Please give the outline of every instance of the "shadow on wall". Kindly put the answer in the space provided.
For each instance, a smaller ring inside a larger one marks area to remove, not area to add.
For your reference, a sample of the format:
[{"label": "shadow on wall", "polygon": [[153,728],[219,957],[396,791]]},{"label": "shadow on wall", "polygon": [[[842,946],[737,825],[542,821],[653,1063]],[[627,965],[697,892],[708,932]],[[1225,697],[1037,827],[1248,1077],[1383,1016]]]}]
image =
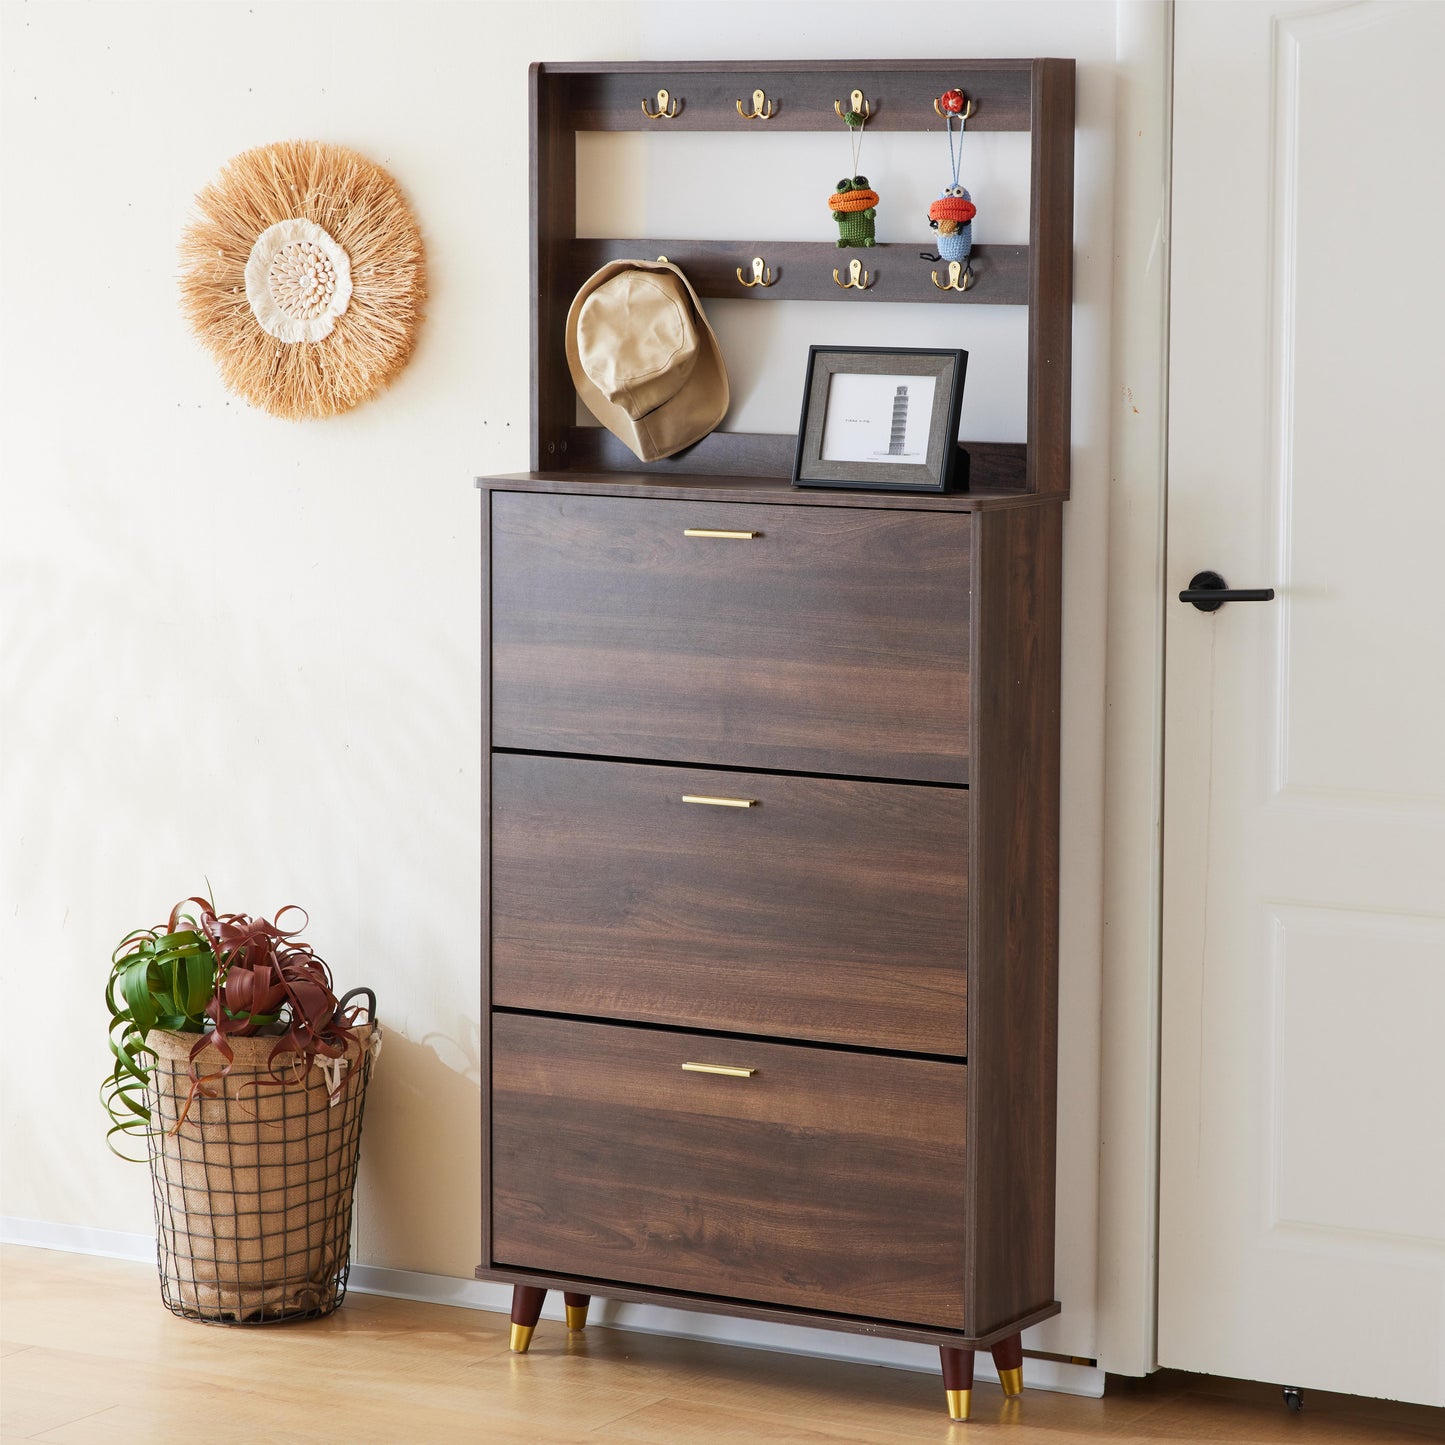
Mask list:
[{"label": "shadow on wall", "polygon": [[462,1041],[432,1033],[418,1043],[394,1027],[388,1029],[369,1096],[364,1124],[357,1204],[358,1229],[354,1262],[468,1278],[480,1259],[480,1041],[476,1023],[468,1020]]}]

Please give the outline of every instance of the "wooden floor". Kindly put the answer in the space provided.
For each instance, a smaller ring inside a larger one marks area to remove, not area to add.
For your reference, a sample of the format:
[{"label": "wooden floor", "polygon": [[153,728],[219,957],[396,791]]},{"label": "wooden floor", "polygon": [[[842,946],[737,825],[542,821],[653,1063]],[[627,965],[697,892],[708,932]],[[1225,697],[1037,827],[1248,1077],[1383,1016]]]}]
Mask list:
[{"label": "wooden floor", "polygon": [[1075,1445],[1079,1442],[1317,1442],[1401,1445],[1445,1439],[1445,1412],[1309,1393],[1303,1414],[1289,1415],[1277,1389],[1170,1373],[1139,1382],[1112,1378],[1102,1401],[1031,1390],[1011,1402],[991,1383],[975,1388],[973,1421],[953,1426],[945,1417],[941,1381],[925,1375],[600,1329],[569,1336],[561,1323],[542,1320],[528,1356],[510,1355],[504,1315],[351,1294],[339,1312],[322,1321],[255,1329],[209,1327],[179,1320],[162,1308],[152,1266],[8,1246],[0,1256],[0,1445],[35,1439],[58,1445],[170,1445],[183,1440],[269,1442],[383,1442],[387,1445],[649,1442],[653,1445],[900,1445],[909,1441],[951,1445]]}]

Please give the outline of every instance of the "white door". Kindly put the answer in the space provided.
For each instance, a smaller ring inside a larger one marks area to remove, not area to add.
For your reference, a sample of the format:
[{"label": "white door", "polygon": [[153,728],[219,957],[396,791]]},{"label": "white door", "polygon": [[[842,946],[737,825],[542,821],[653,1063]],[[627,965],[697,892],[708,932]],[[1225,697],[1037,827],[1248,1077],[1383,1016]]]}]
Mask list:
[{"label": "white door", "polygon": [[[1159,1358],[1163,1366],[1445,1405],[1445,427],[1445,4],[1230,4],[1182,0],[1176,12],[1167,584]],[[1173,599],[1205,568],[1237,588],[1274,587],[1274,601],[1235,601],[1209,614]]]}]

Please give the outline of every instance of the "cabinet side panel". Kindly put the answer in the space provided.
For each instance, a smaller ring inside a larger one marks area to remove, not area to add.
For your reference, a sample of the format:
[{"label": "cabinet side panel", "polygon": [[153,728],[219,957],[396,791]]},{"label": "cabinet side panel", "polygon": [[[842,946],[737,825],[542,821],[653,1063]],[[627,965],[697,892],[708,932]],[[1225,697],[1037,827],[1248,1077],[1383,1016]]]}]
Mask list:
[{"label": "cabinet side panel", "polygon": [[490,964],[491,942],[491,644],[491,530],[492,492],[483,490],[480,535],[480,755],[479,763],[481,859],[479,1049],[480,1054],[481,1132],[482,1265],[491,1264],[492,1211],[490,1205],[491,1156],[491,1007]]},{"label": "cabinet side panel", "polygon": [[1051,506],[979,517],[975,533],[974,696],[975,774],[972,789],[971,969],[969,983],[969,1185],[973,1206],[968,1278],[969,1330],[976,1335],[1046,1304],[1053,1293],[1057,1059],[1057,1000],[1061,507]]}]

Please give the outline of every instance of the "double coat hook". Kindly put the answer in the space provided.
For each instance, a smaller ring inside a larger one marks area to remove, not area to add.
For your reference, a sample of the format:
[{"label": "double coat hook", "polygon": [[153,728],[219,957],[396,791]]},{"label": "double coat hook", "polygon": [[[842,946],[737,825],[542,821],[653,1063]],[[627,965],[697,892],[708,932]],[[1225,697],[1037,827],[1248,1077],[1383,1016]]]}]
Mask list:
[{"label": "double coat hook", "polygon": [[763,90],[757,88],[752,95],[752,102],[753,108],[751,112],[743,110],[743,101],[739,98],[736,102],[738,114],[746,119],[757,119],[766,120],[771,119],[775,111],[775,104],[767,98]]},{"label": "double coat hook", "polygon": [[835,99],[835,112],[840,119],[846,119],[846,115],[850,113],[860,116],[865,121],[871,118],[871,108],[868,104],[861,90],[854,89],[850,95],[850,104],[849,111],[845,112],[842,107],[841,102]]},{"label": "double coat hook", "polygon": [[771,287],[774,283],[774,277],[771,267],[765,267],[762,257],[754,257],[751,264],[752,280],[745,279],[740,267],[736,268],[737,279],[743,286],[751,288],[756,286]]},{"label": "double coat hook", "polygon": [[680,106],[679,100],[670,96],[669,91],[664,88],[658,90],[656,97],[657,107],[656,111],[649,110],[648,103],[645,98],[640,104],[644,115],[649,119],[674,118],[678,113]]},{"label": "double coat hook", "polygon": [[863,270],[861,260],[854,259],[849,262],[849,277],[847,281],[842,280],[836,267],[833,270],[833,278],[836,284],[845,289],[867,290],[871,285],[871,276],[867,271]]},{"label": "double coat hook", "polygon": [[949,262],[947,270],[948,279],[946,283],[939,281],[937,270],[931,272],[933,284],[940,290],[962,292],[968,290],[976,278],[970,266],[965,269],[965,263],[956,260]]}]

